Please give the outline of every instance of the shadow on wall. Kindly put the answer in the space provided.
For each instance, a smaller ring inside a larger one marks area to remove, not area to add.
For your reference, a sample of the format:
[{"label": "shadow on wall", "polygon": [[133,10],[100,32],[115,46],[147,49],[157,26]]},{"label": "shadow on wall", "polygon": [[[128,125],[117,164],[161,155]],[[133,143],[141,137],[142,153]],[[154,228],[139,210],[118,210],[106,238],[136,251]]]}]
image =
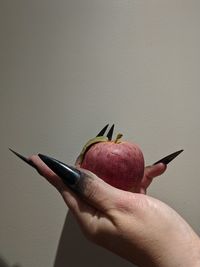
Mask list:
[{"label": "shadow on wall", "polygon": [[0,257],[0,267],[22,267],[18,264],[10,265],[5,261],[6,260],[2,258],[4,257]]},{"label": "shadow on wall", "polygon": [[70,212],[69,212],[66,218],[59,244],[55,261],[54,267],[64,267],[68,266],[73,267],[94,267],[92,266],[99,267],[105,267],[109,266],[122,267],[133,267],[132,264],[113,254],[106,250],[91,243],[85,239],[79,228],[79,227]]}]

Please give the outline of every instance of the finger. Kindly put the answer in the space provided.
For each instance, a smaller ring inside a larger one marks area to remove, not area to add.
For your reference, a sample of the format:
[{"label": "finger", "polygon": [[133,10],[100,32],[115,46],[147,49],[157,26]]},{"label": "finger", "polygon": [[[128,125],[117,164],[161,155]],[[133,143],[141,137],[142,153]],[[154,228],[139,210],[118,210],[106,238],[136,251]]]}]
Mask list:
[{"label": "finger", "polygon": [[87,170],[80,168],[79,169],[82,174],[82,178],[79,183],[78,186],[78,190],[85,200],[89,202],[91,205],[104,213],[109,213],[110,210],[115,209],[119,201],[122,197],[122,191],[108,184],[98,177],[93,173]]},{"label": "finger", "polygon": [[38,172],[49,181],[52,185],[58,189],[58,191],[62,191],[63,189],[63,183],[61,179],[49,168],[48,167],[37,155],[34,155],[28,158],[31,162],[33,162],[37,168]]},{"label": "finger", "polygon": [[149,186],[153,180],[154,178],[159,176],[165,172],[167,168],[167,165],[163,164],[164,163],[160,163],[158,164],[149,166],[145,168],[144,174],[143,178],[141,182],[141,193],[146,193],[146,190]]},{"label": "finger", "polygon": [[144,177],[149,180],[151,180],[156,177],[159,176],[164,173],[167,168],[167,165],[162,163],[159,163],[159,164],[148,166],[145,168],[144,175]]},{"label": "finger", "polygon": [[[77,220],[82,230],[88,239],[96,239],[101,229],[110,229],[113,225],[110,219],[113,216],[108,215],[102,211],[107,211],[113,205],[110,205],[110,201],[105,201],[102,197],[108,189],[104,190],[101,186],[96,186],[96,183],[89,181],[88,183],[87,179],[91,180],[92,174],[86,173],[83,169],[84,175],[86,182],[81,182],[78,186],[78,191],[83,194],[78,194],[74,192],[64,183],[62,179],[58,176],[37,156],[32,156],[31,159],[37,167],[42,175],[53,185],[58,189],[67,205]],[[111,201],[112,199],[112,192],[108,191],[111,193]],[[99,210],[99,206],[103,210]],[[89,176],[88,178],[85,176]],[[80,186],[80,191],[79,190]]]},{"label": "finger", "polygon": [[82,200],[78,195],[73,192],[70,188],[66,187],[61,178],[56,175],[38,156],[35,155],[30,157],[31,161],[37,166],[39,170],[41,175],[47,179],[47,181],[51,183],[61,194],[64,200],[69,208],[81,224],[83,225],[92,218],[96,211],[96,209],[92,208],[89,204]]},{"label": "finger", "polygon": [[[106,183],[94,174],[90,172],[83,169],[78,169],[67,165],[49,157],[39,154],[39,157],[41,157],[43,161],[42,165],[38,158],[31,158],[38,167],[43,175],[55,186],[61,188],[61,184],[63,187],[63,183],[60,182],[64,180],[64,184],[66,185],[78,194],[82,198],[95,208],[103,212],[105,212],[114,207],[115,201],[119,198],[121,190],[115,188]],[[68,172],[71,167],[73,171]],[[53,171],[53,172],[49,170],[50,167]],[[74,179],[72,175],[74,171]],[[47,166],[44,166],[44,162]]]}]

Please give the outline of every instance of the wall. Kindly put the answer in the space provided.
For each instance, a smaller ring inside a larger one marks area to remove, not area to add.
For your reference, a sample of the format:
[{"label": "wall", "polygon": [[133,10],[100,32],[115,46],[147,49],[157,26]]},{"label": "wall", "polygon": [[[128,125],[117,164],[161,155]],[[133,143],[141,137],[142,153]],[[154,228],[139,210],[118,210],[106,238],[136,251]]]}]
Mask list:
[{"label": "wall", "polygon": [[148,193],[166,202],[179,212],[192,226],[200,234],[199,197],[200,178],[199,167],[200,134],[199,115],[200,56],[199,52],[200,42],[199,30],[200,26],[200,2],[195,0],[188,1],[184,0],[137,0],[133,1],[123,0],[63,0],[53,1],[41,0],[29,1],[21,0],[15,1],[1,0],[0,19],[0,90],[1,146],[0,167],[1,171],[0,206],[1,217],[0,224],[0,267],[18,266],[22,267],[67,266],[73,267],[84,266],[130,266],[130,264],[109,253],[87,242],[82,236],[70,214],[66,219],[67,208],[55,190],[33,170],[21,162],[8,151],[10,147],[26,155],[40,152],[54,156],[72,165],[84,142],[92,137],[107,123],[116,123],[116,132],[124,132],[124,138],[139,143],[145,155],[146,165],[150,164],[164,156],[181,148],[185,149],[184,153],[170,165],[166,174],[155,180]]}]

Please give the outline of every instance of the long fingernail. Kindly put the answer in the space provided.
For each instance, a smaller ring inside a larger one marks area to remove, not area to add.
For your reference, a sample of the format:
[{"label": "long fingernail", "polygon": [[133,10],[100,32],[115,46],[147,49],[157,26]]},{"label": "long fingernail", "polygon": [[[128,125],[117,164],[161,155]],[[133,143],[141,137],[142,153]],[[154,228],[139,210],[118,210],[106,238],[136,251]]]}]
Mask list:
[{"label": "long fingernail", "polygon": [[98,133],[96,137],[103,136],[105,133],[109,125],[108,123],[105,127],[104,125],[104,128]]},{"label": "long fingernail", "polygon": [[15,151],[10,148],[8,149],[13,153],[19,158],[30,166],[34,168],[38,171],[37,167],[33,162],[22,155]]},{"label": "long fingernail", "polygon": [[114,128],[114,124],[113,124],[110,129],[107,135],[109,141],[113,140],[112,139]]},{"label": "long fingernail", "polygon": [[159,164],[157,163],[162,163],[166,165],[168,164],[173,160],[181,153],[185,150],[182,150],[184,149],[177,151],[161,159],[153,164],[154,165]]},{"label": "long fingernail", "polygon": [[75,168],[59,161],[55,159],[42,154],[38,154],[38,155],[43,162],[56,174],[61,178],[66,185],[73,189],[75,188],[81,177],[81,172]]}]

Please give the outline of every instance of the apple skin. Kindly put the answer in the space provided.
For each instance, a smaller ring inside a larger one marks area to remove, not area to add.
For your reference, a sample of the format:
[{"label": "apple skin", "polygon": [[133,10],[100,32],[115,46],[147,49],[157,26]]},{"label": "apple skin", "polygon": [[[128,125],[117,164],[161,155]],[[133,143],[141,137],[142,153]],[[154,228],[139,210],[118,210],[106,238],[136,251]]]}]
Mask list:
[{"label": "apple skin", "polygon": [[94,173],[106,182],[115,187],[124,190],[129,190],[135,188],[139,185],[144,174],[144,159],[143,154],[141,150],[138,145],[130,142],[124,141],[117,143],[113,141],[107,141],[94,144],[87,150],[85,154],[82,162],[81,167],[90,171]]}]

